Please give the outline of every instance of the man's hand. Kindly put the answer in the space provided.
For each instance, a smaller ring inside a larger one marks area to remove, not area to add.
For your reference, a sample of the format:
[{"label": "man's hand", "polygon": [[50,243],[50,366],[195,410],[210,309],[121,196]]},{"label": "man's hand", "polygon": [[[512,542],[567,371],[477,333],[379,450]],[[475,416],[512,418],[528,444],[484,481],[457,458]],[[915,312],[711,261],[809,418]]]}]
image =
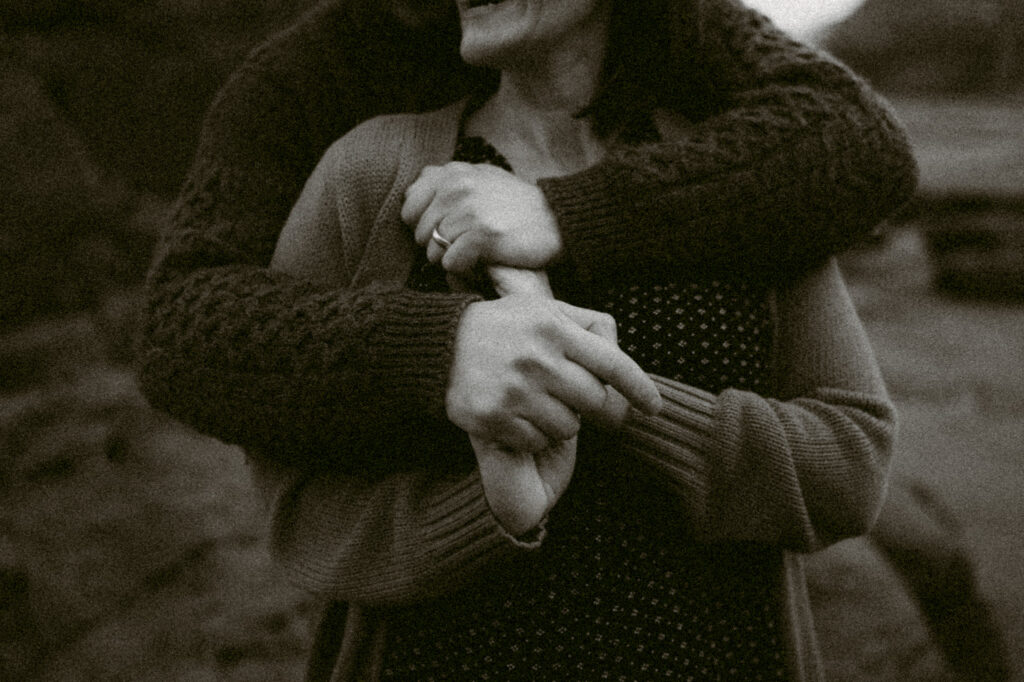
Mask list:
[{"label": "man's hand", "polygon": [[455,424],[477,439],[496,443],[514,452],[535,453],[575,436],[580,428],[580,414],[605,422],[622,420],[623,403],[616,399],[615,390],[637,408],[650,414],[658,413],[662,402],[656,387],[639,366],[615,344],[615,320],[610,316],[537,295],[513,294],[501,299],[470,304],[463,313],[456,339],[455,352],[446,399],[447,416]]},{"label": "man's hand", "polygon": [[545,450],[530,454],[512,452],[497,445],[471,436],[470,440],[476,455],[485,496],[494,516],[512,536],[521,536],[536,528],[557,502],[568,487],[575,466],[577,439],[573,438],[551,446]]},{"label": "man's hand", "polygon": [[[427,166],[408,189],[401,213],[403,221],[415,228],[415,240],[427,249],[428,260],[440,263],[448,271],[465,274],[478,264],[498,264],[537,270],[546,268],[561,256],[563,244],[556,220],[539,188],[495,166],[451,161],[443,166]],[[435,229],[451,244],[446,250],[430,239]]]}]

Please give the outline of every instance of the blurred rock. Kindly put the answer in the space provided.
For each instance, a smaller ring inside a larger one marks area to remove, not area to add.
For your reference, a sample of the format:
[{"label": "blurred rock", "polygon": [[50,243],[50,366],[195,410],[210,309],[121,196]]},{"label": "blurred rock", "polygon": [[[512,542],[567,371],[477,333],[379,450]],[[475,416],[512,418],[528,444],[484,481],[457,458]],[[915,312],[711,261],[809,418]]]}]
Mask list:
[{"label": "blurred rock", "polygon": [[867,0],[860,9],[844,22],[830,30],[825,46],[880,88],[893,93],[1000,93],[1024,91],[1024,38],[1024,4],[1019,0],[983,0],[967,3],[956,0]]},{"label": "blurred rock", "polygon": [[85,368],[103,360],[95,326],[84,315],[74,319],[46,321],[0,337],[0,393],[8,394],[37,387],[70,381]]},{"label": "blurred rock", "polygon": [[218,87],[253,45],[313,4],[313,0],[260,0],[256,2],[172,0],[90,0],[70,1],[0,0],[0,184],[5,190],[5,201],[0,203],[0,321],[7,326],[96,307],[99,301],[140,282],[168,203],[179,186],[195,148],[201,117]]},{"label": "blurred rock", "polygon": [[46,28],[65,23],[76,23],[115,19],[124,13],[128,8],[142,3],[142,0],[1,0],[0,5],[0,17],[7,26],[21,28],[31,27],[38,28]]},{"label": "blurred rock", "polygon": [[12,335],[0,335],[0,359],[37,354],[46,366],[65,368],[24,373],[0,395],[0,585],[0,679],[40,680],[246,679],[238,671],[268,670],[252,679],[297,679],[308,647],[312,613],[304,599],[273,571],[264,541],[265,514],[253,490],[242,452],[202,436],[151,411],[137,390],[132,371],[111,361],[94,315],[82,316],[32,325]]},{"label": "blurred rock", "polygon": [[827,666],[827,679],[852,681],[859,680],[885,681],[954,682],[955,678],[948,673],[940,654],[932,643],[926,626],[900,578],[865,538],[845,541],[807,558],[807,575],[820,647]]},{"label": "blurred rock", "polygon": [[215,89],[255,41],[312,2],[207,0],[100,0],[69,2],[0,0],[0,215],[0,500],[0,680],[283,680],[300,678],[309,640],[312,609],[272,568],[263,540],[266,522],[240,451],[204,437],[150,410],[138,391],[129,365],[141,278],[175,190],[194,147],[200,117]]},{"label": "blurred rock", "polygon": [[46,91],[81,133],[102,166],[129,180],[138,189],[168,195],[175,193],[193,153],[202,116],[217,88],[255,44],[313,4],[312,0],[257,0],[252,2],[169,0],[119,0],[35,3],[25,0],[8,4],[7,13],[28,18],[10,29],[4,40],[21,67],[40,79]]},{"label": "blurred rock", "polygon": [[138,198],[117,181],[104,173],[90,157],[87,146],[45,92],[37,78],[21,69],[0,62],[0,184],[5,190],[5,199],[0,204],[0,318],[6,328],[35,318],[86,309],[112,290],[138,280],[150,248],[136,243],[150,238],[130,235],[127,220]]},{"label": "blurred rock", "polygon": [[935,283],[943,291],[960,296],[977,299],[996,299],[1024,301],[1024,207],[1013,210],[1003,207],[981,207],[971,211],[967,210],[928,216],[925,232],[929,252],[935,264]]}]

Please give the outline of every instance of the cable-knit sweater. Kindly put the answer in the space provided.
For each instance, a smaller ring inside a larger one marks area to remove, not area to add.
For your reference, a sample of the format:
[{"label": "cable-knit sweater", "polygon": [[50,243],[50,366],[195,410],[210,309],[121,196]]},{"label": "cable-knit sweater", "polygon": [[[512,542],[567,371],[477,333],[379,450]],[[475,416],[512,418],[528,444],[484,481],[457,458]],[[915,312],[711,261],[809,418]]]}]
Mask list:
[{"label": "cable-knit sweater", "polygon": [[[798,552],[812,550],[845,537],[865,532],[875,520],[884,491],[894,430],[894,414],[868,342],[833,261],[778,289],[774,297],[773,386],[769,397],[733,388],[716,394],[655,376],[666,406],[655,418],[633,413],[615,444],[639,466],[622,468],[637,476],[650,476],[674,495],[687,538],[716,543],[750,542]],[[339,441],[331,449],[338,463],[328,469],[284,465],[273,453],[252,456],[254,470],[274,509],[273,546],[278,559],[298,583],[326,598],[348,603],[346,619],[323,631],[313,679],[370,680],[379,673],[392,608],[440,596],[457,600],[460,587],[513,563],[547,539],[543,533],[532,543],[519,542],[505,534],[488,509],[476,469],[459,458],[466,440],[418,424],[406,440],[396,428],[362,453]],[[429,114],[385,117],[362,124],[330,148],[309,179],[284,228],[273,261],[275,268],[317,281],[323,291],[374,286],[398,296],[410,274],[418,247],[399,217],[403,193],[423,165],[449,159],[455,146],[461,103]],[[820,674],[806,592],[797,555],[787,553],[776,581],[786,627],[788,663],[794,679],[818,679]],[[430,449],[428,466],[394,467],[388,473],[365,468],[362,463],[415,458]]]},{"label": "cable-knit sweater", "polygon": [[[256,50],[223,88],[206,117],[197,153],[148,278],[148,297],[138,350],[141,386],[152,403],[206,433],[295,462],[323,456],[330,444],[373,442],[381,414],[441,416],[455,328],[469,296],[319,290],[310,283],[266,269],[281,227],[323,150],[358,121],[386,111],[423,110],[456,100],[475,84],[460,68],[457,55],[439,53],[435,39],[388,24],[353,24],[343,2],[326,2],[293,27]],[[559,222],[567,257],[581,283],[600,282],[625,268],[670,263],[693,271],[714,272],[742,266],[748,274],[789,278],[853,242],[910,196],[917,172],[905,138],[882,103],[859,80],[827,56],[794,42],[736,0],[704,0],[692,55],[707,68],[700,81],[714,85],[704,108],[697,92],[692,125],[673,141],[634,149],[616,148],[597,166],[577,174],[540,183]]]}]

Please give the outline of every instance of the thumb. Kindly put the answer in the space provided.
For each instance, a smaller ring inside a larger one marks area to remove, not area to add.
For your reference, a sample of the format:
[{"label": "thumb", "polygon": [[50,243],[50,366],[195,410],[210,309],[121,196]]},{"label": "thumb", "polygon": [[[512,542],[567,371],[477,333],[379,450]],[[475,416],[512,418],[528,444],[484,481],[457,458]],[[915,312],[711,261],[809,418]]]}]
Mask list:
[{"label": "thumb", "polygon": [[512,536],[520,536],[536,527],[547,513],[548,503],[544,482],[539,475],[533,455],[524,453],[514,453],[493,443],[471,436],[470,440],[476,455],[481,482],[486,500],[495,518]]}]

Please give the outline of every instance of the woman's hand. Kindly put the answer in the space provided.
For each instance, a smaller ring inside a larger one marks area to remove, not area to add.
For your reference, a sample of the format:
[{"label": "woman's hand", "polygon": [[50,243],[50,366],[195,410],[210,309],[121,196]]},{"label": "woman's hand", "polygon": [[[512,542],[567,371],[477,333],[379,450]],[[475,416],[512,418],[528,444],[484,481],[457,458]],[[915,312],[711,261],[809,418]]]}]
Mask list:
[{"label": "woman's hand", "polygon": [[[484,492],[492,512],[507,532],[514,536],[521,536],[536,528],[554,506],[567,488],[575,466],[577,438],[573,437],[533,453],[518,453],[493,442],[480,440],[471,436],[470,440],[476,454]],[[490,266],[487,271],[497,292],[502,298],[513,295],[532,296],[553,299],[547,274],[540,270],[528,270],[503,266]]]},{"label": "woman's hand", "polygon": [[657,414],[662,402],[656,385],[615,342],[615,320],[608,315],[537,295],[513,294],[497,300],[472,303],[465,309],[458,329],[446,400],[447,415],[454,424],[480,440],[497,442],[517,452],[537,452],[576,435],[580,427],[580,414],[603,421],[620,419],[621,402],[614,394],[617,390],[637,408],[649,414]]},{"label": "woman's hand", "polygon": [[[441,166],[427,166],[408,189],[401,213],[403,221],[415,228],[416,241],[426,248],[429,261],[441,264],[448,272],[467,273],[479,263],[504,265],[536,270],[546,268],[561,256],[563,244],[556,220],[540,188],[492,165],[451,162]],[[435,230],[452,245],[446,249],[431,239]]]},{"label": "woman's hand", "polygon": [[485,496],[494,516],[510,535],[519,537],[536,528],[554,506],[568,487],[575,466],[577,439],[571,438],[534,453],[519,453],[471,436],[470,440],[476,455]]},{"label": "woman's hand", "polygon": [[[503,297],[516,294],[554,298],[547,273],[541,270],[528,270],[493,264],[486,269],[498,295]],[[591,423],[613,431],[619,428],[626,418],[630,407],[629,401],[613,387],[605,386],[606,395],[605,402],[597,413],[588,413]],[[612,320],[610,324],[593,324],[589,330],[602,336],[609,341],[617,344],[616,326]]]}]

